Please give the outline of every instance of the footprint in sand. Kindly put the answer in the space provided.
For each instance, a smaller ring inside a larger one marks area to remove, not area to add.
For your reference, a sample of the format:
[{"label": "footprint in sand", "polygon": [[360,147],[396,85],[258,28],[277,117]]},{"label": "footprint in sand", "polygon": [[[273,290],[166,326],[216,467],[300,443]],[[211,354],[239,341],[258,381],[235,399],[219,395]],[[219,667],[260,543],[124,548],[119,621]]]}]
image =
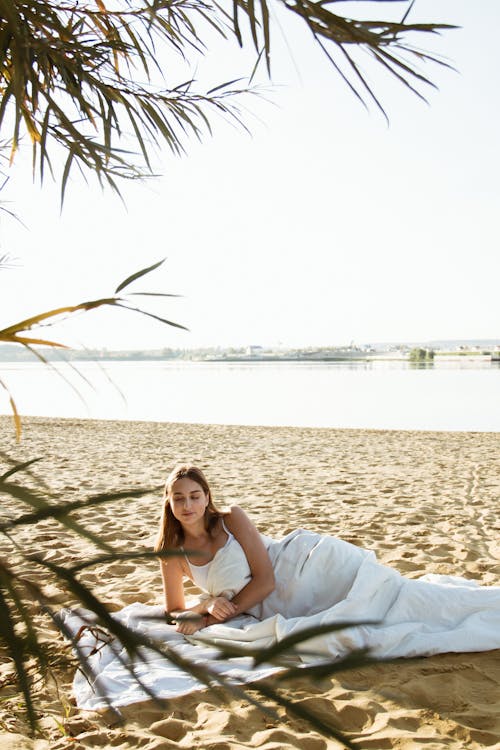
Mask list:
[{"label": "footprint in sand", "polygon": [[136,565],[130,564],[116,564],[110,567],[110,571],[113,575],[117,575],[122,576],[136,572]]},{"label": "footprint in sand", "polygon": [[326,750],[327,746],[325,740],[307,735],[287,731],[280,729],[257,731],[252,738],[252,747],[275,748],[298,748],[301,750]]},{"label": "footprint in sand", "polygon": [[186,722],[171,718],[170,719],[159,721],[151,724],[150,731],[157,735],[173,741],[178,742],[184,738],[187,733],[187,726]]},{"label": "footprint in sand", "polygon": [[319,718],[327,724],[332,724],[341,731],[358,732],[364,729],[372,724],[372,718],[369,712],[363,708],[351,704],[343,705],[335,700],[333,706],[330,700],[315,698],[307,698],[298,702],[302,707],[307,708]]}]

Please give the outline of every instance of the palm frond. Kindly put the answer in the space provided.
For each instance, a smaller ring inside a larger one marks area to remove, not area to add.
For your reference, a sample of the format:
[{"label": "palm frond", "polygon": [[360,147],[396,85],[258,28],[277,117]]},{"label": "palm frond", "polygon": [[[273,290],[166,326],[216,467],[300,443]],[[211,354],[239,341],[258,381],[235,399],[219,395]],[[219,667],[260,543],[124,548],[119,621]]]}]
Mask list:
[{"label": "palm frond", "polygon": [[[188,50],[201,51],[205,48],[194,18],[224,34],[223,25],[210,6],[201,0],[179,0],[175,2],[118,2],[112,9],[102,2],[93,7],[70,0],[64,4],[49,0],[0,0],[0,36],[3,40],[0,56],[0,127],[13,120],[11,158],[15,156],[23,131],[29,136],[42,180],[46,163],[50,165],[49,153],[57,143],[66,151],[66,160],[61,179],[62,200],[74,165],[96,173],[99,180],[119,191],[116,178],[135,178],[144,174],[142,165],[136,162],[136,156],[120,147],[120,142],[126,139],[122,124],[125,119],[131,124],[146,166],[149,171],[151,149],[166,142],[175,154],[184,151],[184,139],[187,132],[199,136],[204,123],[202,110],[215,106],[238,120],[232,105],[216,97],[185,89],[162,87],[151,83],[151,69],[157,65],[156,44],[185,58]],[[177,128],[179,114],[187,127],[184,131]]]},{"label": "palm frond", "polygon": [[[381,20],[363,21],[339,15],[330,11],[326,6],[338,0],[315,1],[311,0],[283,0],[285,7],[302,18],[337,71],[357,96],[364,102],[363,90],[368,95],[387,118],[384,108],[369,85],[367,80],[352,57],[350,50],[354,48],[367,52],[379,65],[420,98],[426,99],[413,83],[416,82],[430,86],[434,85],[430,79],[419,71],[418,66],[407,63],[405,56],[417,63],[428,62],[449,68],[451,64],[435,55],[416,50],[412,44],[406,41],[407,37],[417,34],[436,35],[442,31],[458,28],[450,24],[426,23],[412,23],[407,21],[407,13],[400,22]],[[342,71],[334,57],[335,53],[339,53],[348,63],[348,68],[355,73],[353,79]]]},{"label": "palm frond", "polygon": [[[156,72],[164,79],[166,64],[158,62],[172,54],[189,65],[191,54],[205,54],[213,30],[224,39],[231,30],[242,46],[250,42],[271,70],[271,15],[268,0],[233,0],[232,14],[216,0],[117,0],[112,7],[101,1],[95,5],[71,0],[0,0],[0,127],[10,131],[11,159],[16,155],[23,133],[30,139],[41,179],[51,164],[50,154],[58,145],[66,155],[60,183],[62,201],[74,166],[95,174],[101,184],[119,192],[119,179],[134,179],[150,172],[155,149],[166,144],[175,155],[184,152],[187,137],[209,133],[212,114],[220,113],[243,125],[237,104],[248,89],[232,89],[230,82],[215,87],[206,93],[196,90],[194,80],[188,85],[156,83]],[[330,11],[336,0],[281,0],[285,8],[302,19],[318,41],[333,61],[335,53],[354,47],[368,51],[379,66],[390,48],[394,61],[387,71],[407,83],[421,78],[416,67],[405,65],[402,53],[418,61],[445,63],[426,53],[416,53],[405,40],[408,35],[434,35],[454,27],[450,24],[412,23],[407,19],[412,3],[400,22],[353,19]],[[360,82],[340,73],[359,96],[368,89],[364,76]],[[242,29],[242,16],[248,21],[249,40]],[[125,122],[133,129],[129,134]]]},{"label": "palm frond", "polygon": [[132,283],[132,282],[156,269],[162,265],[165,262],[165,258],[156,263],[136,272],[129,276],[122,282],[119,284],[115,290],[115,294],[118,294],[124,289]]},{"label": "palm frond", "polygon": [[[133,489],[110,493],[105,493],[82,500],[62,504],[55,507],[44,503],[34,512],[20,515],[10,520],[0,523],[0,532],[8,530],[17,526],[38,524],[41,520],[54,519],[63,521],[70,513],[83,510],[125,498],[137,498],[152,494],[158,494],[160,487],[153,488]],[[35,502],[32,494],[21,488],[14,490],[12,485],[5,483],[0,477],[0,490],[28,503],[33,506]],[[10,475],[13,469],[4,476]],[[132,558],[140,556],[136,553]],[[86,564],[95,564],[94,561]]]},{"label": "palm frond", "polygon": [[[169,319],[128,304],[128,295],[118,296],[116,295],[137,280],[163,265],[165,258],[155,263],[130,275],[118,285],[114,295],[84,302],[74,305],[68,305],[43,312],[6,327],[0,330],[0,341],[22,345],[33,353],[37,358],[56,372],[77,394],[81,399],[81,395],[76,387],[39,352],[33,347],[37,345],[46,346],[56,349],[63,349],[68,348],[65,344],[53,340],[30,335],[25,335],[34,328],[44,326],[50,326],[66,317],[80,313],[86,313],[104,307],[122,308],[158,321],[163,324],[183,330],[187,330],[184,326]],[[0,387],[7,391],[15,423],[17,440],[21,435],[21,420],[14,400],[6,383],[0,379]],[[136,292],[129,295],[138,296],[165,297],[177,296],[156,292]],[[88,379],[84,378],[88,385]]]},{"label": "palm frond", "polygon": [[283,654],[296,653],[295,646],[303,643],[314,638],[343,630],[347,628],[356,627],[363,625],[372,625],[377,623],[373,621],[368,621],[349,622],[335,622],[307,628],[305,628],[284,638],[267,649],[262,649],[255,661],[256,666],[264,662],[270,661],[271,662]]},{"label": "palm frond", "polygon": [[5,594],[5,590],[2,584],[3,574],[0,578],[0,639],[7,648],[9,655],[15,666],[19,687],[23,696],[30,725],[33,731],[36,725],[36,713],[33,703],[32,694],[29,677],[23,656],[25,649],[25,642],[16,631],[16,626],[15,613]]},{"label": "palm frond", "polygon": [[4,389],[7,393],[9,400],[10,405],[12,412],[14,422],[17,442],[19,442],[21,436],[22,428],[21,423],[21,419],[17,407],[16,403],[6,383],[0,378],[0,387]]},{"label": "palm frond", "polygon": [[[307,721],[311,727],[323,735],[334,739],[347,748],[354,747],[338,727],[318,715],[306,705],[282,694],[282,683],[297,676],[316,679],[333,675],[340,672],[373,664],[374,660],[364,651],[355,652],[342,661],[323,658],[319,665],[287,666],[283,657],[306,653],[295,649],[297,645],[316,636],[362,623],[334,623],[304,630],[269,648],[253,652],[227,649],[222,650],[225,656],[253,655],[255,664],[272,663],[281,667],[282,671],[276,683],[255,682],[248,686],[236,686],[231,679],[216,671],[208,664],[200,664],[184,657],[167,643],[156,640],[123,624],[109,612],[107,606],[77,575],[93,565],[141,558],[147,560],[180,554],[169,551],[158,553],[140,550],[123,553],[109,549],[98,556],[69,565],[58,564],[39,555],[27,554],[9,534],[21,526],[35,524],[50,518],[69,527],[68,514],[103,503],[121,500],[125,497],[138,497],[160,489],[153,488],[103,493],[60,506],[51,504],[25,487],[12,485],[9,480],[31,470],[31,466],[40,459],[34,459],[13,466],[0,477],[0,490],[34,507],[36,512],[21,515],[3,523],[0,529],[13,543],[22,562],[22,573],[0,560],[0,640],[12,658],[32,729],[36,729],[36,711],[32,690],[32,666],[27,667],[27,656],[34,655],[42,673],[47,665],[38,640],[31,607],[36,603],[72,646],[80,667],[112,710],[120,717],[119,711],[109,704],[109,700],[99,687],[99,681],[86,651],[79,643],[82,629],[95,631],[103,647],[109,647],[121,664],[138,683],[146,696],[163,706],[165,702],[158,699],[140,677],[136,666],[146,659],[146,650],[152,651],[188,674],[217,695],[218,702],[237,698],[255,706],[276,721],[280,720],[274,707],[286,708],[287,713]],[[81,631],[74,636],[54,609],[52,599],[30,576],[34,566],[42,569],[86,608],[88,615],[82,612],[83,625]],[[81,525],[72,528],[81,536],[89,538],[89,532]],[[106,550],[106,546],[102,541],[97,545]],[[262,700],[272,703],[273,709]],[[210,638],[199,638],[206,643]],[[31,566],[27,575],[25,566]],[[30,607],[25,604],[26,597]]]},{"label": "palm frond", "polygon": [[[57,515],[58,511],[51,506],[46,500],[37,493],[32,490],[13,483],[3,482],[0,486],[1,491],[37,510],[43,517],[48,518],[52,517],[53,513]],[[113,552],[113,548],[100,537],[72,518],[63,513],[60,517],[61,522],[70,530],[92,542],[93,544],[109,553]],[[2,531],[7,531],[7,525]]]},{"label": "palm frond", "polygon": [[253,685],[254,690],[267,699],[271,699],[276,704],[285,708],[291,715],[304,720],[314,729],[322,735],[327,737],[331,737],[340,743],[349,750],[356,750],[357,746],[351,743],[349,739],[337,728],[328,723],[312,711],[298,702],[285,697],[277,690],[268,685],[261,682],[258,682]]}]

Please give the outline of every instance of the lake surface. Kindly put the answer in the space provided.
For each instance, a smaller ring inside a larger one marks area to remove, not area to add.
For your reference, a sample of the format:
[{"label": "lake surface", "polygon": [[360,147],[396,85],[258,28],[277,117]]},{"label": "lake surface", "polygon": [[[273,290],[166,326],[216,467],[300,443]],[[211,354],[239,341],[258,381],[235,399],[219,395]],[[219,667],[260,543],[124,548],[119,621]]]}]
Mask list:
[{"label": "lake surface", "polygon": [[[328,363],[242,363],[151,361],[59,364],[50,368],[38,363],[0,363],[0,376],[11,390],[21,415],[216,424],[233,424],[428,430],[500,431],[500,366],[496,363],[463,361],[438,363],[420,368],[404,362],[384,361]],[[0,389],[0,414],[10,414],[7,394]]]}]

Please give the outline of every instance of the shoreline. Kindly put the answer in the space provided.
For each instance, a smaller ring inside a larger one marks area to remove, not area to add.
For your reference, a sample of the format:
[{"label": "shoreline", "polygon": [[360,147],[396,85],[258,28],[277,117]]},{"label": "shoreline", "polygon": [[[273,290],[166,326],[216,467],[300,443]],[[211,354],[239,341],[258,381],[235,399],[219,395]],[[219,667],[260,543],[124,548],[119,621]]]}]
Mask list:
[{"label": "shoreline", "polygon": [[[147,495],[83,511],[76,516],[115,549],[152,549],[161,507],[161,485],[172,465],[182,460],[198,464],[205,470],[218,505],[241,504],[262,532],[279,538],[298,526],[333,535],[375,551],[379,560],[413,579],[426,573],[459,574],[485,585],[500,585],[500,554],[498,511],[500,492],[500,444],[498,433],[416,431],[217,425],[35,417],[23,417],[23,441],[16,445],[12,417],[1,416],[2,452],[18,463],[43,456],[21,480],[33,488],[37,477],[50,485],[54,502],[70,502],[105,492],[151,487]],[[500,721],[497,698],[500,693],[500,652],[440,655],[354,670],[310,684],[303,680],[284,688],[286,695],[334,721],[361,748],[412,750],[425,745],[437,750],[500,748]],[[31,741],[9,674],[8,662],[2,658],[4,681],[0,687],[0,718],[8,750],[86,750],[91,747],[204,748],[235,750],[257,746],[263,750],[285,749],[333,750],[339,745],[317,734],[301,720],[269,721],[254,707],[236,698],[222,706],[213,695],[202,691],[174,700],[165,712],[149,702],[130,706],[122,711],[130,722],[121,727],[112,726],[104,715],[78,711],[70,702],[73,667],[63,640],[42,622],[44,642],[49,643],[54,679],[36,688],[45,736]],[[161,584],[157,562],[99,564],[83,572],[81,578],[114,611],[136,601],[152,604],[161,603]],[[53,521],[18,528],[14,535],[21,546],[59,565],[95,553],[93,545]],[[61,608],[69,601],[60,584],[38,571],[33,574]],[[0,536],[1,556],[10,554],[7,541]],[[3,458],[1,474],[11,466]],[[12,512],[2,495],[5,513]]]},{"label": "shoreline", "polygon": [[[20,415],[22,425],[26,424],[28,421],[34,425],[57,423],[69,426],[73,423],[113,424],[132,427],[133,425],[166,426],[177,428],[184,426],[203,429],[220,428],[230,428],[256,430],[300,430],[339,433],[351,432],[356,433],[392,433],[432,435],[473,435],[500,436],[500,430],[491,430],[435,429],[413,428],[404,429],[388,427],[336,427],[309,425],[274,425],[239,423],[193,422],[186,422],[143,419],[117,419],[116,417],[102,418],[79,416],[58,417],[38,415],[24,415]],[[0,413],[0,433],[8,428],[9,420],[15,436],[15,428],[13,416],[8,414]]]},{"label": "shoreline", "polygon": [[[22,422],[29,422],[35,425],[43,423],[67,425],[71,423],[89,422],[98,425],[102,423],[132,426],[137,424],[170,426],[174,428],[180,428],[185,425],[200,428],[244,428],[261,430],[314,430],[332,432],[354,432],[358,433],[369,432],[399,433],[412,434],[416,433],[443,434],[448,434],[452,435],[461,434],[465,435],[469,434],[500,435],[500,431],[484,430],[416,429],[407,429],[376,427],[337,427],[306,425],[273,425],[238,423],[196,422],[122,418],[104,418],[76,416],[61,416],[27,415],[19,414]],[[13,419],[12,414],[0,413],[0,430],[4,429],[5,424],[11,421],[13,426]]]}]

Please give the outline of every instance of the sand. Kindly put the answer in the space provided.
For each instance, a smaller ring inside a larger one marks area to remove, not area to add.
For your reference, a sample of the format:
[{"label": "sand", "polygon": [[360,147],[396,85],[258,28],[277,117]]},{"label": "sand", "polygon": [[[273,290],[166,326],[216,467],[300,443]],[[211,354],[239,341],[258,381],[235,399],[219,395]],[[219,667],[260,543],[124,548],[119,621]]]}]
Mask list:
[{"label": "sand", "polygon": [[[299,526],[330,534],[376,551],[380,560],[412,578],[429,572],[462,575],[487,585],[500,584],[499,500],[500,492],[500,439],[498,433],[445,433],[190,425],[25,418],[22,443],[16,445],[11,419],[0,416],[2,466],[43,456],[23,481],[33,487],[35,477],[47,483],[57,501],[74,501],[99,492],[151,487],[150,494],[82,513],[79,518],[118,550],[147,549],[152,545],[160,513],[160,486],[168,470],[180,459],[196,463],[206,471],[219,504],[241,504],[262,532],[279,537]],[[500,652],[450,654],[366,667],[311,684],[303,680],[286,687],[285,694],[338,725],[359,748],[429,749],[500,748]],[[150,701],[124,709],[127,725],[114,725],[110,715],[78,711],[71,698],[71,684],[74,667],[68,647],[40,615],[36,615],[52,665],[47,680],[35,682],[41,732],[31,740],[8,660],[0,653],[0,747],[35,750],[98,747],[158,749],[199,747],[214,750],[236,750],[242,748],[323,750],[340,746],[279,709],[281,721],[271,720],[251,704],[236,700],[224,705],[214,695],[202,691],[176,699],[162,710]],[[156,561],[100,565],[85,572],[81,578],[115,610],[135,601],[161,603],[161,584]],[[96,552],[93,546],[51,520],[19,529],[14,535],[23,547],[59,564]],[[24,564],[23,571],[44,586],[58,607],[73,602],[59,583],[50,580],[46,573]],[[3,496],[3,517],[19,507]],[[13,556],[7,539],[0,538],[2,555]]]}]

